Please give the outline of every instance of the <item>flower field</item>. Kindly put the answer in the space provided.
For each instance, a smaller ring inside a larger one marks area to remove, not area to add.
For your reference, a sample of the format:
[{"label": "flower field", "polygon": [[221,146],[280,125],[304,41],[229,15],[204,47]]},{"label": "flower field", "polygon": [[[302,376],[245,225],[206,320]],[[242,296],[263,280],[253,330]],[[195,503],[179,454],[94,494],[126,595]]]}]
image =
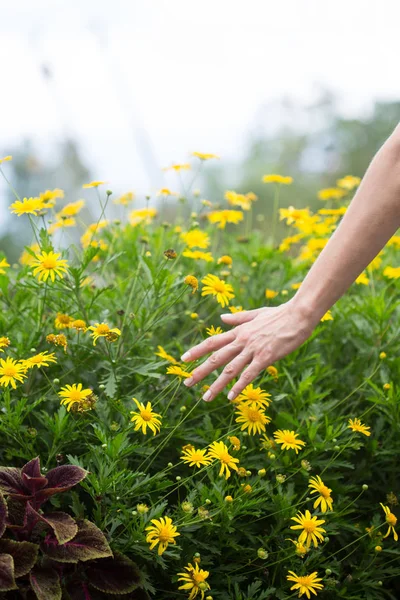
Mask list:
[{"label": "flower field", "polygon": [[[400,487],[397,464],[400,453],[399,360],[399,236],[394,236],[296,351],[268,367],[231,402],[226,397],[233,382],[209,404],[201,398],[220,373],[216,371],[190,389],[183,384],[200,361],[183,362],[180,356],[199,342],[229,329],[219,315],[284,304],[293,297],[343,215],[361,180],[348,174],[316,194],[320,209],[294,208],[297,182],[288,175],[259,174],[273,200],[274,213],[269,240],[255,225],[253,206],[261,200],[253,193],[227,190],[223,199],[204,199],[190,184],[182,195],[163,188],[140,209],[132,191],[116,198],[103,181],[84,184],[83,199],[66,199],[61,189],[44,191],[33,198],[23,198],[23,190],[13,190],[7,157],[0,160],[0,172],[16,195],[10,209],[14,219],[28,219],[33,230],[17,265],[0,255],[0,598],[55,600],[150,599],[263,600],[318,597],[322,600],[397,600],[400,596],[400,556],[397,521]],[[216,156],[193,152],[192,162],[170,167],[182,178]],[[175,196],[178,213],[174,222],[165,221],[165,204]],[[87,207],[97,217],[91,224],[81,217]]]}]

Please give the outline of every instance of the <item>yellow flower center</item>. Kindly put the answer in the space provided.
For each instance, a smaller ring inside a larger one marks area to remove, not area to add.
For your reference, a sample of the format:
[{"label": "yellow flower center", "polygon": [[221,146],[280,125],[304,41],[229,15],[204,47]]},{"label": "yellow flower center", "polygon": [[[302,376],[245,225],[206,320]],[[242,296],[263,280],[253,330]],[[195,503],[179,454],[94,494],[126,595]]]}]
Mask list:
[{"label": "yellow flower center", "polygon": [[396,517],[393,513],[389,512],[386,517],[386,520],[389,525],[394,526],[395,526],[397,522],[397,518]]},{"label": "yellow flower center", "polygon": [[52,256],[48,256],[41,261],[42,268],[50,270],[55,268],[57,264],[57,259]]},{"label": "yellow flower center", "polygon": [[80,401],[81,399],[81,392],[78,390],[73,390],[69,392],[69,397],[71,401]]},{"label": "yellow flower center", "polygon": [[321,485],[319,489],[320,494],[325,498],[329,498],[330,496],[330,491],[328,487],[324,485]]},{"label": "yellow flower center", "polygon": [[293,434],[289,433],[287,433],[282,436],[282,440],[288,444],[291,444],[296,443],[296,439]]},{"label": "yellow flower center", "polygon": [[313,585],[313,582],[310,576],[308,575],[309,576],[298,577],[298,583],[304,586],[308,587]]},{"label": "yellow flower center", "polygon": [[231,456],[226,452],[221,452],[221,454],[219,456],[220,461],[224,463],[229,464],[231,460]]},{"label": "yellow flower center", "polygon": [[70,317],[68,315],[64,315],[60,314],[59,316],[58,314],[58,321],[63,324],[69,324],[70,320]]},{"label": "yellow flower center", "polygon": [[13,365],[7,364],[3,369],[3,373],[5,376],[13,378],[14,376],[18,374],[18,369]]},{"label": "yellow flower center", "polygon": [[161,543],[162,542],[163,543],[168,541],[170,538],[170,529],[167,527],[162,527],[159,532],[158,536]]},{"label": "yellow flower center", "polygon": [[198,583],[202,583],[206,580],[205,579],[204,575],[200,572],[198,573],[193,573],[192,576],[194,582],[198,584]]},{"label": "yellow flower center", "polygon": [[247,412],[247,416],[248,420],[253,421],[251,422],[256,422],[260,421],[260,414],[258,410],[253,408],[249,408]]},{"label": "yellow flower center", "polygon": [[105,334],[109,332],[109,328],[107,324],[100,324],[97,328],[97,334],[101,335]]},{"label": "yellow flower center", "polygon": [[140,412],[141,418],[145,421],[151,421],[152,419],[152,415],[151,411],[144,409],[143,408]]},{"label": "yellow flower center", "polygon": [[315,531],[316,527],[317,527],[314,521],[310,520],[304,520],[303,523],[304,530],[308,532],[306,533],[311,533]]},{"label": "yellow flower center", "polygon": [[220,293],[224,293],[225,291],[225,286],[223,282],[216,282],[213,284],[214,290]]}]

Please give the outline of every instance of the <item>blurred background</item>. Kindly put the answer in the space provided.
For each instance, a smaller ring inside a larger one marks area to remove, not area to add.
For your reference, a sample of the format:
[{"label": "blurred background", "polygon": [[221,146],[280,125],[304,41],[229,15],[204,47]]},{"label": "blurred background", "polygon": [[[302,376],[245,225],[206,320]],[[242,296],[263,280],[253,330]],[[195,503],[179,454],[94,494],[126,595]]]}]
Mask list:
[{"label": "blurred background", "polygon": [[[274,191],[260,181],[263,174],[276,173],[293,176],[295,184],[281,191],[281,206],[321,207],[316,190],[334,185],[337,178],[349,174],[362,177],[372,157],[400,120],[400,81],[398,75],[398,30],[400,7],[398,0],[338,0],[329,3],[318,0],[190,0],[39,0],[0,1],[0,47],[2,78],[0,101],[0,156],[13,155],[13,160],[1,166],[20,196],[30,197],[57,186],[65,191],[65,202],[88,198],[88,212],[99,215],[94,190],[82,190],[82,184],[93,179],[105,180],[115,195],[135,191],[135,209],[145,205],[145,194],[152,195],[152,205],[157,206],[156,191],[165,186],[182,194],[193,173],[162,171],[162,167],[189,161],[192,150],[220,154],[221,160],[207,162],[195,183],[202,197],[225,204],[223,196],[226,189],[259,194],[254,210],[266,216],[254,226],[267,229]],[[32,240],[26,217],[11,216],[7,207],[15,198],[4,180],[0,180],[0,248],[12,262]],[[171,199],[169,210],[172,219],[178,201]]]}]

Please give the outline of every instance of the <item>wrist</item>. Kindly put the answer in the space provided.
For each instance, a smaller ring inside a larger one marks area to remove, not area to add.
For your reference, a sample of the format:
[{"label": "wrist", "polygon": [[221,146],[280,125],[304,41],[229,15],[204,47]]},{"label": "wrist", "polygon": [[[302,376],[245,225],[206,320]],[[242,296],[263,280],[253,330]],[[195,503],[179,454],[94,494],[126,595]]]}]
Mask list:
[{"label": "wrist", "polygon": [[323,315],[326,311],[321,314],[321,310],[315,304],[311,298],[297,292],[291,301],[293,308],[297,314],[300,320],[304,323],[305,327],[313,329],[317,326],[321,319]]}]

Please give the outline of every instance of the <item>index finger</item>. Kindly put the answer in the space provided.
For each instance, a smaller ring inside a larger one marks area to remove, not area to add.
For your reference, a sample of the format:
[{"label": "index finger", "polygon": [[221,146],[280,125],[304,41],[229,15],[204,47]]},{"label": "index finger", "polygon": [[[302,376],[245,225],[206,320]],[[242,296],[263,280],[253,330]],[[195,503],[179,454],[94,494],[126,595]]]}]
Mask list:
[{"label": "index finger", "polygon": [[230,330],[230,331],[219,334],[214,335],[206,339],[199,344],[193,347],[181,356],[181,361],[185,362],[195,360],[203,355],[218,349],[231,342],[236,338],[234,330]]}]

